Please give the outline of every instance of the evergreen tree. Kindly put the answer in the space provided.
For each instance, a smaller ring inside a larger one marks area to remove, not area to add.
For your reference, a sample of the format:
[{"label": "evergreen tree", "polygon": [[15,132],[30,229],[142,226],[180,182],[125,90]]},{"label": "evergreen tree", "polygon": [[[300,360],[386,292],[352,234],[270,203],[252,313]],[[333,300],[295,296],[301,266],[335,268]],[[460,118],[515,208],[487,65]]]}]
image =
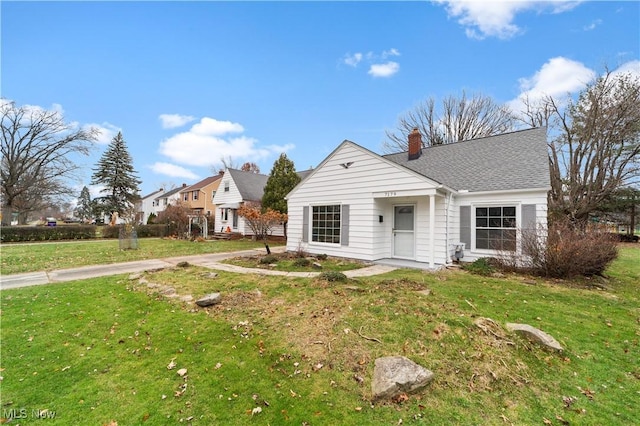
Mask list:
[{"label": "evergreen tree", "polygon": [[93,207],[92,202],[89,190],[85,185],[81,191],[80,195],[77,202],[77,206],[75,212],[76,217],[84,221],[93,218]]},{"label": "evergreen tree", "polygon": [[127,149],[126,144],[121,132],[115,136],[98,162],[92,178],[92,184],[105,187],[100,192],[106,195],[95,200],[111,213],[117,212],[120,217],[130,218],[135,201],[139,198],[139,186],[140,182],[133,167],[133,161]]},{"label": "evergreen tree", "polygon": [[301,181],[300,176],[296,173],[293,161],[289,160],[284,152],[275,162],[265,186],[262,201],[262,206],[263,210],[270,209],[285,214],[287,213],[287,202],[284,197]]}]

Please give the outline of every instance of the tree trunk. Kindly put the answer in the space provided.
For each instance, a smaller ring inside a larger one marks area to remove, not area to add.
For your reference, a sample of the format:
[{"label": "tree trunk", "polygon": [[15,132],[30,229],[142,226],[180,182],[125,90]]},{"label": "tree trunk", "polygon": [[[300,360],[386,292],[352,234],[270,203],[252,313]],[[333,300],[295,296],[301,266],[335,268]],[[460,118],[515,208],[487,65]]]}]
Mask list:
[{"label": "tree trunk", "polygon": [[13,210],[11,206],[3,206],[2,209],[2,226],[11,226],[11,221],[13,214]]}]

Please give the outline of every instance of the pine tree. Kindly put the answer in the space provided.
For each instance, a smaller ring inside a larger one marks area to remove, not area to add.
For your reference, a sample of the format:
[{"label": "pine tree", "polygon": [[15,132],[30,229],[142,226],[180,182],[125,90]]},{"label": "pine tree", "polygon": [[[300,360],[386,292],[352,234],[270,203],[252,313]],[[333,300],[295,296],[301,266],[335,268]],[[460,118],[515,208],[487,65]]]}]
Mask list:
[{"label": "pine tree", "polygon": [[285,214],[287,213],[287,202],[284,197],[301,181],[300,176],[296,173],[293,161],[289,160],[284,152],[275,162],[265,186],[262,201],[262,207],[264,210],[269,209]]},{"label": "pine tree", "polygon": [[121,132],[115,136],[98,162],[92,178],[92,184],[104,187],[100,192],[106,195],[95,200],[107,208],[111,213],[117,212],[120,217],[129,218],[132,214],[132,210],[135,202],[139,197],[139,186],[140,182],[133,167],[133,161],[127,149],[126,144]]},{"label": "pine tree", "polygon": [[75,212],[76,217],[84,221],[93,218],[93,207],[92,202],[89,190],[85,185],[81,191],[80,195],[77,202],[77,206]]}]

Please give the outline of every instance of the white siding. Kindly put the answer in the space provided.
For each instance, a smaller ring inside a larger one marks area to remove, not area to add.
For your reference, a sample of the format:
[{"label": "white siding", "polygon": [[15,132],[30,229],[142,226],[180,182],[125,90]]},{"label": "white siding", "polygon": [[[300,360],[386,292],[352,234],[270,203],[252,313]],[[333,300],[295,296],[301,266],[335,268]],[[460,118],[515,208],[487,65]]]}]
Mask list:
[{"label": "white siding", "polygon": [[[425,179],[399,167],[388,163],[377,156],[346,142],[338,149],[298,187],[290,195],[288,202],[289,219],[287,249],[291,251],[301,248],[311,253],[325,253],[329,255],[369,260],[391,257],[391,244],[393,209],[394,204],[410,203],[416,205],[417,222],[416,243],[416,259],[422,261],[428,261],[428,245],[429,213],[428,196],[416,197],[402,197],[399,191],[432,189],[433,185]],[[302,242],[303,207],[307,206],[345,204],[350,206],[349,225],[349,246],[308,242]],[[374,199],[373,192],[389,193],[389,197]],[[352,163],[347,169],[341,165],[348,163]],[[383,216],[383,222],[379,223],[379,215]]]},{"label": "white siding", "polygon": [[510,192],[473,194],[474,193],[463,194],[459,194],[452,205],[449,227],[450,243],[450,255],[452,255],[453,245],[460,240],[460,219],[459,215],[460,211],[459,207],[465,205],[472,207],[472,217],[471,230],[472,247],[466,247],[464,261],[473,261],[481,257],[485,257],[497,254],[488,250],[476,250],[474,246],[475,232],[475,224],[473,220],[474,214],[473,207],[478,206],[501,206],[512,205],[516,206],[516,217],[517,227],[519,228],[522,222],[522,205],[526,205],[531,204],[536,205],[536,223],[540,225],[546,225],[547,221],[547,191],[508,191]]}]

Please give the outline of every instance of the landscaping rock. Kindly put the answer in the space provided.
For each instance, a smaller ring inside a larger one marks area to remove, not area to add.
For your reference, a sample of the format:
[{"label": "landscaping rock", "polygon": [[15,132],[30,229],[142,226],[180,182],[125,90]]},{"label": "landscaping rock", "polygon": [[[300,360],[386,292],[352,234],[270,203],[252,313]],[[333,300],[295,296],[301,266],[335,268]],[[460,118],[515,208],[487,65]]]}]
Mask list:
[{"label": "landscaping rock", "polygon": [[221,294],[219,293],[211,293],[195,301],[196,304],[201,307],[205,307],[217,304],[221,302]]},{"label": "landscaping rock", "polygon": [[207,274],[207,278],[212,279],[216,278],[218,277],[218,273],[212,272],[211,272]]},{"label": "landscaping rock", "polygon": [[160,292],[164,295],[170,296],[176,294],[176,292],[175,288],[171,287],[166,287]]},{"label": "landscaping rock", "polygon": [[317,262],[313,262],[312,265],[313,268],[316,269],[322,269],[322,265],[321,264]]},{"label": "landscaping rock", "polygon": [[429,289],[425,289],[423,290],[419,290],[418,293],[423,295],[425,296],[429,296],[431,292],[431,290]]},{"label": "landscaping rock", "polygon": [[375,364],[372,385],[373,403],[385,399],[392,399],[403,393],[412,393],[426,386],[434,378],[434,373],[403,356],[393,356],[375,359]]},{"label": "landscaping rock", "polygon": [[129,275],[128,279],[130,280],[134,280],[139,279],[142,275],[139,273],[134,273],[130,275]]},{"label": "landscaping rock", "polygon": [[534,327],[527,324],[507,323],[506,328],[510,331],[512,331],[526,338],[531,341],[542,345],[544,348],[555,351],[562,352],[563,350],[562,346],[550,335]]}]

